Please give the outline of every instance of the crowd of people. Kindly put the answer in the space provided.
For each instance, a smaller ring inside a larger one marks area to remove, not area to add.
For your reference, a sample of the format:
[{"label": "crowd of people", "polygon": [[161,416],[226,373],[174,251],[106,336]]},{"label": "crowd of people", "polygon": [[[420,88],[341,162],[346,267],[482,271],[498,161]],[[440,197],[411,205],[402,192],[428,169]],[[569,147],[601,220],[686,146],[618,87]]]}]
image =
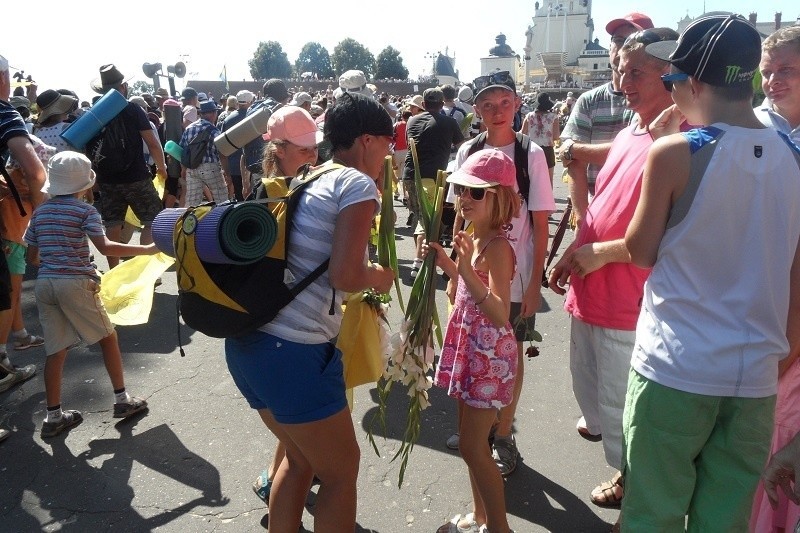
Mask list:
[{"label": "crowd of people", "polygon": [[[680,35],[638,12],[608,22],[612,76],[608,83],[559,104],[544,90],[525,101],[509,72],[493,72],[459,88],[447,84],[413,95],[379,94],[360,71],[346,71],[328,91],[308,92],[277,79],[266,80],[259,94],[244,90],[218,99],[187,86],[177,99],[161,88],[152,94],[130,95],[127,77],[111,64],[101,66],[93,87],[99,96],[116,90],[128,101],[115,120],[121,142],[111,153],[103,132],[78,151],[60,135],[80,114],[92,111],[69,90],[11,93],[8,61],[0,56],[0,148],[8,152],[6,185],[21,193],[0,203],[4,252],[0,261],[0,393],[33,377],[36,366],[14,367],[7,352],[44,346],[47,411],[40,437],[50,439],[82,422],[81,412],[61,408],[62,371],[67,352],[76,342],[99,343],[114,395],[113,417],[124,418],[146,411],[147,402],[126,392],[119,341],[97,294],[99,279],[88,241],[115,266],[122,257],[154,253],[152,222],[163,208],[247,199],[278,177],[299,175],[314,165],[326,171],[303,191],[292,231],[288,268],[299,280],[328,258],[330,267],[266,325],[225,342],[226,362],[236,387],[279,441],[271,462],[252,487],[270,509],[270,531],[297,532],[309,486],[319,483],[314,515],[316,531],[353,531],[356,521],[359,450],[345,392],[341,353],[335,346],[346,294],[372,289],[387,293],[398,273],[370,262],[368,245],[384,179],[393,181],[395,198],[408,206],[416,247],[407,276],[413,281],[429,253],[449,280],[446,295],[452,305],[433,381],[458,402],[457,431],[442,445],[461,452],[472,492],[473,511],[444,524],[438,532],[508,532],[503,477],[514,474],[526,428],[513,427],[524,376],[523,343],[532,340],[544,286],[564,296],[570,322],[570,367],[574,395],[582,415],[575,428],[583,439],[602,442],[605,461],[618,472],[586,496],[597,506],[622,509],[614,531],[792,531],[800,519],[797,490],[800,363],[800,26],[783,27],[765,39],[741,15],[713,14],[696,19]],[[566,168],[576,236],[546,272],[550,217],[556,212],[552,176],[558,160]],[[196,166],[165,147],[169,140],[188,153],[195,139],[228,133],[263,108],[271,112],[265,132],[226,156],[208,141]],[[440,171],[447,171],[447,228],[441,242],[425,242],[419,203]],[[25,263],[39,266],[35,288],[42,336],[27,331],[19,306]],[[753,109],[753,80],[759,71],[766,99]],[[129,208],[140,222],[139,244],[130,244]],[[394,174],[383,176],[385,157],[392,156]]]}]

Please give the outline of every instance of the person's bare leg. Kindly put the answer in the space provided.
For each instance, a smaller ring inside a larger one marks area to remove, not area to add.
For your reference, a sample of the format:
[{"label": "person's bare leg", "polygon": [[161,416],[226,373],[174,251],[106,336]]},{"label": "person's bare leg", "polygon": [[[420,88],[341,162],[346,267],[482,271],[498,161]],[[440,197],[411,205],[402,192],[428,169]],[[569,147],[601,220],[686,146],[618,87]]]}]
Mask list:
[{"label": "person's bare leg", "polygon": [[[117,242],[122,242],[122,224],[115,226],[106,226],[106,234],[109,240]],[[109,268],[113,268],[119,264],[119,257],[113,256],[106,256]]]},{"label": "person's bare leg", "polygon": [[61,392],[63,373],[63,368],[67,352],[68,350],[64,349],[46,357],[44,372],[44,377],[46,393],[46,403],[47,407],[59,406],[61,402]]},{"label": "person's bare leg", "polygon": [[516,409],[520,399],[523,384],[524,374],[524,343],[517,341],[518,353],[518,358],[517,373],[515,380],[512,400],[510,404],[500,409],[499,414],[499,422],[498,422],[495,435],[501,437],[508,437],[511,435]]},{"label": "person's bare leg", "polygon": [[492,457],[487,441],[488,434],[497,416],[494,409],[485,409],[477,408],[464,404],[462,408],[464,412],[460,427],[460,452],[469,469],[474,502],[475,518],[480,525],[484,520],[490,532],[507,533],[508,529],[504,493],[504,483],[499,471]]},{"label": "person's bare leg", "polygon": [[142,245],[147,245],[153,243],[152,229],[152,225],[145,225],[141,230],[139,243]]},{"label": "person's bare leg", "polygon": [[123,366],[121,353],[118,342],[116,330],[109,335],[99,341],[104,360],[105,366],[113,387],[115,391],[125,388]]},{"label": "person's bare leg", "polygon": [[[360,454],[349,410],[345,408],[324,420],[300,424],[276,424],[281,429],[274,434],[286,445],[286,459],[282,462],[274,481],[270,499],[270,510],[278,509],[280,515],[288,504],[283,498],[287,487],[294,503],[286,512],[293,512],[299,503],[300,513],[314,473],[321,479],[315,505],[314,531],[318,533],[336,533],[355,530],[357,482]],[[292,519],[289,523],[280,522],[280,529],[273,530],[274,524],[270,521],[270,533],[296,533],[299,524]],[[336,442],[337,446],[331,446],[330,442]]]}]

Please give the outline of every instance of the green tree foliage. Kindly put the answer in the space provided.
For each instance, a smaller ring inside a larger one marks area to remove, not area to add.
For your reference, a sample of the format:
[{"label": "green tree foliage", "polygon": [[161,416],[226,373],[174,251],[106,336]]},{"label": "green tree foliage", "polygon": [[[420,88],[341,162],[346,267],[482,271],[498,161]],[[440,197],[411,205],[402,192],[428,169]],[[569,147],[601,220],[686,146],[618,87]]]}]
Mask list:
[{"label": "green tree foliage", "polygon": [[131,84],[130,89],[130,96],[140,95],[146,93],[154,93],[154,87],[152,83],[142,80],[136,80]]},{"label": "green tree foliage", "polygon": [[376,64],[375,79],[399,79],[403,80],[407,78],[409,71],[404,65],[399,51],[390,46],[388,46],[379,53],[376,59]]},{"label": "green tree foliage", "polygon": [[306,72],[310,72],[323,79],[328,78],[332,78],[334,75],[330,56],[327,50],[320,43],[314,42],[308,42],[303,47],[295,63],[295,72],[299,76]]},{"label": "green tree foliage", "polygon": [[261,41],[252,59],[248,61],[251,76],[256,80],[262,80],[272,78],[287,78],[292,76],[292,68],[286,54],[279,43],[275,41]]},{"label": "green tree foliage", "polygon": [[333,52],[332,61],[334,71],[337,76],[349,70],[355,69],[362,70],[367,78],[370,79],[375,71],[375,58],[368,49],[358,42],[351,38],[347,38],[336,45]]}]

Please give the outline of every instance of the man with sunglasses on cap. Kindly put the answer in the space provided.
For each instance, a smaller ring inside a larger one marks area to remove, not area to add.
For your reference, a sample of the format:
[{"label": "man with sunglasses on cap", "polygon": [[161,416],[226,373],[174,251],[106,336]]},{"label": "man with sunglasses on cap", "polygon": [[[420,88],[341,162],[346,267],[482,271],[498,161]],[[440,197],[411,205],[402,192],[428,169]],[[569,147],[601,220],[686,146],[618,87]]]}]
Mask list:
[{"label": "man with sunglasses on cap", "polygon": [[[612,78],[609,82],[583,94],[576,100],[560,138],[559,157],[564,167],[569,167],[570,182],[569,186],[571,202],[578,226],[584,217],[589,200],[594,194],[597,175],[605,160],[611,143],[619,132],[629,125],[635,114],[626,107],[625,98],[619,88],[619,74],[616,66],[618,53],[626,38],[635,32],[655,27],[647,15],[635,12],[609,22],[605,29],[611,37],[609,49],[609,62]],[[598,420],[579,421],[578,428],[583,435],[598,435]]]},{"label": "man with sunglasses on cap", "polygon": [[[622,467],[622,419],[627,382],[644,284],[649,271],[631,264],[623,238],[637,204],[647,155],[653,142],[649,127],[672,102],[659,77],[669,70],[669,64],[646,53],[645,48],[649,43],[675,39],[679,34],[668,28],[655,28],[632,33],[620,48],[619,57],[620,88],[625,96],[627,107],[637,114],[633,123],[619,133],[612,144],[606,161],[598,175],[596,193],[588,207],[575,239],[549,274],[549,287],[559,294],[567,293],[565,309],[571,316],[570,367],[575,398],[586,420],[598,420],[606,461],[613,469]],[[623,482],[618,472],[611,480],[596,487],[589,496],[593,504],[603,507],[619,507],[623,496]]]},{"label": "man with sunglasses on cap", "polygon": [[779,371],[800,354],[800,149],[786,137],[762,125],[752,110],[753,80],[762,53],[759,32],[740,15],[714,14],[698,18],[687,27],[676,42],[649,44],[647,53],[671,63],[670,72],[662,77],[676,105],[660,122],[663,128],[675,130],[680,119],[707,126],[659,139],[648,154],[640,201],[624,240],[633,263],[652,270],[646,284],[631,365],[624,419],[625,443],[624,531],[746,531],[755,490],[770,448]]}]

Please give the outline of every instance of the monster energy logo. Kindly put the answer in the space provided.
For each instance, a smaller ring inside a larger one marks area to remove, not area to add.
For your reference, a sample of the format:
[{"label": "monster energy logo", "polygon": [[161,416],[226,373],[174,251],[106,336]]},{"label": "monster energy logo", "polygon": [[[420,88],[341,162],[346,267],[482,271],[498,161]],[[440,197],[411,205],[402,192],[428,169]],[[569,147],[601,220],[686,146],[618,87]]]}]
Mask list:
[{"label": "monster energy logo", "polygon": [[742,67],[734,65],[730,65],[726,67],[725,83],[728,84],[734,83],[737,79],[737,78]]}]

